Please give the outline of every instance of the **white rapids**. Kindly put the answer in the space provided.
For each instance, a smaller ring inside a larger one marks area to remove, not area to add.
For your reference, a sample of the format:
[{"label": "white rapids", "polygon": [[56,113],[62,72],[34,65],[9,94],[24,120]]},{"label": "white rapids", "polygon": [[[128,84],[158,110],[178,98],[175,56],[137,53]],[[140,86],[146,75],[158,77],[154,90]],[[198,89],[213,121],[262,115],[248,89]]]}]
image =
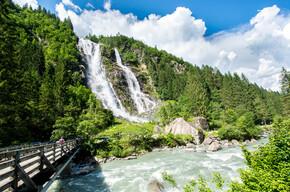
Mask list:
[{"label": "white rapids", "polygon": [[[244,159],[240,146],[236,148],[225,148],[216,152],[203,152],[203,148],[198,148],[197,152],[191,152],[186,149],[174,149],[170,151],[152,152],[143,156],[138,157],[136,160],[125,160],[115,161],[98,166],[97,170],[92,172],[87,175],[55,181],[48,191],[51,192],[61,191],[68,192],[78,192],[76,191],[93,192],[152,192],[149,187],[150,182],[156,179],[164,184],[166,192],[177,192],[180,190],[173,188],[166,182],[162,180],[162,171],[166,171],[175,178],[179,188],[182,189],[186,182],[194,178],[197,180],[199,174],[209,181],[211,178],[212,172],[217,172],[221,173],[222,177],[228,180],[240,180],[238,168],[245,168]],[[254,149],[252,147],[262,143],[266,143],[269,139],[260,139],[257,143],[248,145],[247,147],[250,151]],[[218,192],[227,191],[228,187],[224,188],[224,190],[218,190],[212,182],[209,182],[209,187],[213,190]]]},{"label": "white rapids", "polygon": [[115,47],[115,51],[117,62],[117,64],[122,68],[125,73],[125,75],[128,85],[129,90],[131,94],[132,95],[130,95],[133,100],[139,114],[154,108],[156,105],[155,103],[145,96],[143,92],[142,92],[138,81],[136,77],[130,69],[130,68],[124,65],[123,66],[122,60],[119,53],[117,49]]},{"label": "white rapids", "polygon": [[112,85],[108,79],[106,75],[106,71],[104,67],[102,62],[101,55],[100,44],[97,44],[87,39],[83,38],[79,38],[78,47],[80,51],[82,50],[86,57],[88,67],[87,72],[88,84],[91,90],[102,103],[105,108],[112,110],[115,116],[119,116],[131,121],[140,122],[145,122],[146,120],[129,114],[118,98],[114,90]]}]

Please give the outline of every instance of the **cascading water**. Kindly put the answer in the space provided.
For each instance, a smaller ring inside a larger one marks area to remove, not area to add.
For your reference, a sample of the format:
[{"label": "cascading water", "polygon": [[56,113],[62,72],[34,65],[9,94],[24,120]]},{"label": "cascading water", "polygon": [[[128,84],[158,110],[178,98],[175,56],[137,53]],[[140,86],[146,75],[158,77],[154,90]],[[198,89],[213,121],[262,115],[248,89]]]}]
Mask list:
[{"label": "cascading water", "polygon": [[[209,181],[213,172],[221,173],[222,177],[228,180],[240,180],[238,169],[246,167],[242,153],[241,148],[237,147],[238,148],[225,148],[216,152],[209,152],[205,153],[202,148],[197,148],[197,152],[192,152],[187,149],[175,149],[171,151],[153,152],[137,158],[136,160],[125,161],[125,160],[111,162],[98,166],[98,169],[86,175],[78,177],[55,181],[48,191],[51,192],[59,191],[70,192],[76,192],[80,191],[89,192],[151,192],[149,185],[155,178],[164,184],[166,192],[173,192],[180,191],[171,187],[167,182],[163,182],[161,172],[165,171],[174,176],[176,182],[180,188],[188,181],[194,178],[197,180],[199,174]],[[268,139],[260,139],[258,142],[247,147],[250,151],[253,150],[253,146],[263,143],[267,143]],[[215,191],[227,191],[227,187],[223,190],[218,190],[214,184],[209,182],[209,187]]]},{"label": "cascading water", "polygon": [[107,78],[105,69],[102,64],[101,56],[100,45],[93,42],[87,39],[79,38],[78,48],[82,50],[86,57],[88,68],[87,72],[88,84],[91,90],[102,103],[105,108],[112,110],[115,116],[120,116],[131,121],[142,122],[147,121],[138,117],[133,117],[126,111],[121,102],[116,95],[111,83]]},{"label": "cascading water", "polygon": [[156,104],[145,96],[143,92],[141,91],[139,83],[136,77],[130,69],[130,68],[122,64],[122,61],[119,53],[117,49],[115,47],[116,60],[117,58],[117,64],[122,68],[125,73],[125,75],[128,85],[129,90],[131,94],[131,98],[132,98],[134,102],[138,112],[140,114],[153,108],[157,105]]}]

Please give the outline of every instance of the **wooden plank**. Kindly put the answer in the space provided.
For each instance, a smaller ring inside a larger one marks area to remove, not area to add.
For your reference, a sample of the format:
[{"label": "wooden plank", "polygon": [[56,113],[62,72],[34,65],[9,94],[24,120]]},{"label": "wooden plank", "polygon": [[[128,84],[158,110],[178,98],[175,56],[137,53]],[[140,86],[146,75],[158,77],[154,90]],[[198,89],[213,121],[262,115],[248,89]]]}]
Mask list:
[{"label": "wooden plank", "polygon": [[48,153],[50,154],[45,154],[45,155],[47,158],[53,156],[53,153]]},{"label": "wooden plank", "polygon": [[15,160],[9,160],[0,164],[0,170],[4,169],[8,167],[16,165],[15,164]]},{"label": "wooden plank", "polygon": [[[1,181],[9,177],[14,175],[14,170],[10,170],[12,171],[9,171],[1,175],[0,176],[0,181]],[[1,191],[1,190],[0,189],[0,191]]]},{"label": "wooden plank", "polygon": [[19,177],[20,177],[23,182],[24,180],[25,185],[31,190],[36,190],[38,189],[36,184],[33,181],[25,172],[19,164],[17,164],[17,173]]},{"label": "wooden plank", "polygon": [[25,156],[25,154],[34,153],[36,151],[40,150],[41,148],[41,146],[37,146],[39,147],[34,147],[26,149],[19,150],[20,152],[20,154],[24,154]]},{"label": "wooden plank", "polygon": [[16,151],[12,151],[10,152],[1,152],[0,155],[0,160],[4,158],[9,158],[13,157],[16,153]]},{"label": "wooden plank", "polygon": [[46,153],[52,151],[53,151],[53,147],[49,148],[46,148],[44,152]]},{"label": "wooden plank", "polygon": [[50,158],[47,159],[51,162],[54,162],[53,158],[54,160],[54,157],[50,157]]},{"label": "wooden plank", "polygon": [[30,159],[40,155],[40,152],[32,154],[31,154],[20,158],[20,162],[23,162]]},{"label": "wooden plank", "polygon": [[36,171],[39,171],[39,164],[38,166],[32,169],[27,172],[27,175],[30,175]]},{"label": "wooden plank", "polygon": [[3,191],[9,188],[10,187],[12,187],[13,183],[13,181],[11,181],[9,182],[4,185],[0,187],[0,191]]},{"label": "wooden plank", "polygon": [[61,157],[61,153],[56,153],[55,159],[56,158]]},{"label": "wooden plank", "polygon": [[35,164],[40,162],[40,159],[37,159],[27,164],[23,165],[22,166],[23,169],[25,169]]},{"label": "wooden plank", "polygon": [[55,168],[43,154],[42,160],[44,165],[45,164],[49,169],[50,169],[55,172],[56,172],[56,169]]}]

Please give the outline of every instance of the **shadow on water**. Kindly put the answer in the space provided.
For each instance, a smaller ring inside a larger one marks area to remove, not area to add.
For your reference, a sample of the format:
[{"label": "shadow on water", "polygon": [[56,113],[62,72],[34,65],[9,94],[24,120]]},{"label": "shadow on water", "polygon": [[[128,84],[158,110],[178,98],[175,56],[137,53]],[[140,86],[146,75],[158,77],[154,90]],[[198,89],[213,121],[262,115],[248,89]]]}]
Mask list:
[{"label": "shadow on water", "polygon": [[48,192],[81,192],[109,192],[111,191],[108,184],[105,182],[105,178],[103,174],[101,166],[96,162],[94,166],[95,170],[91,172],[86,175],[74,176],[66,178],[60,178],[55,181],[54,182],[48,190]]}]

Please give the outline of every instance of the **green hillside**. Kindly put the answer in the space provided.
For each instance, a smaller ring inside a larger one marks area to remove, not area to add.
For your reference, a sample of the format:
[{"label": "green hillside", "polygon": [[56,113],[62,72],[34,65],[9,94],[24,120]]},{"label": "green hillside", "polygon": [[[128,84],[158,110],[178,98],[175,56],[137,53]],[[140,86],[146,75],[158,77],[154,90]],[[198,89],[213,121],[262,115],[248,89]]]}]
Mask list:
[{"label": "green hillside", "polygon": [[[39,7],[34,10],[25,6],[21,8],[9,0],[5,1],[1,0],[0,16],[1,20],[0,33],[0,146],[36,141],[43,141],[51,139],[58,139],[61,135],[67,138],[84,137],[96,134],[114,123],[114,118],[111,111],[104,109],[101,103],[87,87],[86,80],[83,75],[85,66],[84,60],[77,48],[78,38],[74,32],[70,19],[61,20],[44,8]],[[206,117],[210,124],[210,128],[221,128],[220,136],[226,138],[237,138],[241,139],[255,136],[259,133],[255,128],[255,124],[268,123],[276,116],[289,114],[287,107],[289,92],[283,92],[283,98],[278,92],[268,91],[250,82],[244,75],[240,76],[236,74],[222,74],[218,69],[207,66],[198,67],[182,60],[166,52],[150,47],[139,41],[120,35],[112,37],[98,37],[89,35],[87,38],[97,43],[101,43],[102,59],[109,78],[117,94],[128,111],[136,114],[136,109],[128,93],[124,77],[118,78],[114,76],[117,72],[114,48],[118,48],[124,64],[130,67],[136,76],[143,92],[149,95],[152,99],[159,100],[162,106],[156,110],[155,123],[165,125],[179,117],[190,119],[196,116]],[[284,79],[289,83],[289,72],[284,71]]]}]

